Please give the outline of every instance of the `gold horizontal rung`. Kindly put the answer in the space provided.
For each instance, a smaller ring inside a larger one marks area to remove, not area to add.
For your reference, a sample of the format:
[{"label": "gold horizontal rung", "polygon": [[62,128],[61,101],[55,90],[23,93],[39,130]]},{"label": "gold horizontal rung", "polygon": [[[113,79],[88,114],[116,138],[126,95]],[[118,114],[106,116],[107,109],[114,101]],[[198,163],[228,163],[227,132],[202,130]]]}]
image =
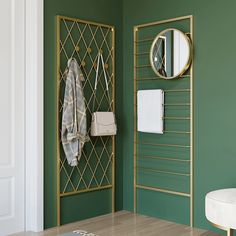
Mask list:
[{"label": "gold horizontal rung", "polygon": [[[189,106],[192,104],[188,103],[166,103],[162,105],[166,106]],[[137,103],[134,103],[135,106],[137,106]],[[138,93],[136,92],[138,91],[134,92],[134,94]]]},{"label": "gold horizontal rung", "polygon": [[143,142],[139,142],[141,143],[137,142],[137,144],[146,145],[156,146],[171,147],[184,148],[188,148],[192,147],[188,145],[172,144],[159,144],[155,143]]},{"label": "gold horizontal rung", "polygon": [[[188,131],[174,130],[164,130],[164,133],[168,133],[179,134],[189,134],[192,132]],[[136,129],[134,129],[134,132],[138,132],[138,130]]]},{"label": "gold horizontal rung", "polygon": [[192,19],[192,15],[188,15],[190,16],[185,16],[173,18],[171,19],[158,21],[149,23],[139,24],[141,25],[136,25],[135,28],[137,31],[141,29],[139,28],[149,27],[157,25],[164,24],[172,22],[185,20],[188,19],[186,20],[190,20]]},{"label": "gold horizontal rung", "polygon": [[137,166],[137,168],[144,172],[151,172],[160,173],[174,175],[180,176],[184,176],[188,177],[191,175],[188,173],[183,173],[168,171],[156,169],[148,168],[141,167]]},{"label": "gold horizontal rung", "polygon": [[165,120],[190,120],[190,117],[164,117]]},{"label": "gold horizontal rung", "polygon": [[137,69],[142,68],[151,67],[151,65],[149,64],[145,64],[147,65],[142,65],[136,66]]},{"label": "gold horizontal rung", "polygon": [[147,80],[145,81],[152,80],[158,80],[163,78],[159,77],[155,76],[156,77],[146,77],[140,78],[136,78],[136,81],[144,81]]},{"label": "gold horizontal rung", "polygon": [[190,92],[190,89],[167,89],[165,90],[163,91],[165,92]]},{"label": "gold horizontal rung", "polygon": [[159,188],[153,187],[141,185],[136,185],[136,188],[147,190],[161,192],[175,195],[187,197],[191,197],[191,194],[182,192],[175,191]]},{"label": "gold horizontal rung", "polygon": [[190,131],[185,131],[171,130],[164,130],[164,133],[168,133],[179,134],[190,134]]},{"label": "gold horizontal rung", "polygon": [[189,106],[192,104],[188,103],[165,103],[164,106]]},{"label": "gold horizontal rung", "polygon": [[140,43],[152,41],[156,38],[151,37],[149,38],[147,38],[140,40],[135,41],[135,43]]},{"label": "gold horizontal rung", "polygon": [[140,158],[144,159],[148,158],[149,159],[154,159],[166,161],[170,161],[181,162],[188,162],[189,164],[190,160],[188,160],[177,158],[164,157],[154,156],[143,156]]},{"label": "gold horizontal rung", "polygon": [[[148,77],[136,78],[135,80],[139,82],[142,81],[147,81],[154,80],[152,81],[158,80],[156,81],[161,80],[163,80],[163,78],[156,76],[154,77]],[[189,75],[183,75],[179,76],[179,78],[187,78],[191,76]],[[151,66],[147,65],[145,66],[149,67]],[[140,65],[139,68],[141,68]]]},{"label": "gold horizontal rung", "polygon": [[70,192],[60,193],[60,197],[64,197],[74,195],[81,193],[83,193],[95,191],[107,189],[114,187],[111,185],[107,185],[105,186],[96,187],[92,188],[88,188],[80,190]]},{"label": "gold horizontal rung", "polygon": [[134,55],[138,56],[142,56],[149,55],[151,53],[149,52],[144,52],[140,53],[137,53]]},{"label": "gold horizontal rung", "polygon": [[78,19],[73,18],[65,16],[58,16],[59,20],[69,21],[74,22],[81,23],[87,25],[89,25],[87,24],[95,26],[100,27],[98,26],[102,27],[109,28],[112,30],[114,27],[115,26],[103,24],[90,21],[89,21]]}]

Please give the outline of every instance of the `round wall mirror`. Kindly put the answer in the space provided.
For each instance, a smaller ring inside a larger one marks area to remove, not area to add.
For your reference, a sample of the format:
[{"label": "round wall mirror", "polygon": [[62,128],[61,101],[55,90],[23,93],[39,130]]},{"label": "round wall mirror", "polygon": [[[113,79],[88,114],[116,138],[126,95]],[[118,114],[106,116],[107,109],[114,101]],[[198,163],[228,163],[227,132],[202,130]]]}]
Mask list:
[{"label": "round wall mirror", "polygon": [[163,31],[158,34],[154,40],[151,47],[150,54],[150,59],[151,65],[155,73],[160,77],[166,79],[172,79],[176,78],[181,75],[189,68],[191,61],[191,43],[188,37],[184,33],[179,30],[172,28]]}]

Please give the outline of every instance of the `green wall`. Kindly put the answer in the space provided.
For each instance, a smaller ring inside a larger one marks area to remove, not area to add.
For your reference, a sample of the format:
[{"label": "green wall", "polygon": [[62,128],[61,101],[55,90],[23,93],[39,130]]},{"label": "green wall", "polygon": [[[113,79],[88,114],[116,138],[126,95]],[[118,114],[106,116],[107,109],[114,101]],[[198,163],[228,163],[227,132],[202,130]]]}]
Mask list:
[{"label": "green wall", "polygon": [[[235,49],[236,35],[235,29],[236,16],[235,12],[236,4],[234,0],[221,1],[183,0],[176,1],[172,0],[130,0],[124,1],[123,10],[123,31],[124,48],[123,63],[124,67],[123,84],[123,112],[125,115],[123,122],[123,161],[124,182],[123,187],[124,210],[133,210],[133,193],[130,188],[133,184],[133,128],[133,105],[133,25],[193,14],[194,18],[194,127],[194,156],[195,160],[194,167],[194,223],[196,227],[213,229],[205,219],[204,208],[204,198],[206,193],[215,189],[230,187],[235,187],[236,181],[236,174],[235,170],[236,162],[236,150],[235,146],[236,134],[236,128],[235,89],[236,85],[235,74]],[[145,214],[153,214],[152,202],[146,192],[145,200],[150,202],[150,207]],[[169,206],[163,204],[161,209],[168,212]],[[182,206],[184,210],[188,206]]]},{"label": "green wall", "polygon": [[[122,2],[111,0],[101,0],[97,1],[89,0],[84,1],[80,0],[44,0],[44,7],[45,13],[44,18],[44,40],[45,44],[44,49],[45,56],[44,92],[44,108],[45,130],[44,143],[45,149],[44,153],[45,171],[44,175],[45,179],[44,184],[45,218],[45,228],[56,226],[56,219],[57,215],[56,206],[56,122],[56,36],[56,15],[63,15],[96,22],[114,25],[116,29],[116,57],[117,61],[116,66],[116,88],[119,93],[117,93],[117,100],[116,104],[118,127],[123,127],[120,122],[122,114],[120,111],[122,104],[122,73],[123,69],[122,60],[122,38],[119,36],[122,35]],[[80,196],[68,197],[62,199],[63,208],[61,213],[62,217],[62,223],[66,223],[77,220],[90,217],[109,212],[111,204],[107,199],[109,200],[110,192],[106,190],[104,191],[82,194]],[[119,210],[123,208],[123,179],[122,157],[121,153],[122,147],[121,138],[122,129],[119,128],[117,138],[117,156],[116,167],[117,171],[116,186],[116,209]]]}]

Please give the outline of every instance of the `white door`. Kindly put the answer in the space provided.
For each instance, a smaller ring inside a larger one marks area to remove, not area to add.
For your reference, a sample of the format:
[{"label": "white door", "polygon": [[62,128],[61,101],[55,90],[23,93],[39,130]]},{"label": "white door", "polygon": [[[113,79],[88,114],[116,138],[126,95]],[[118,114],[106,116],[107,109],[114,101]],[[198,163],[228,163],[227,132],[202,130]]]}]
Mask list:
[{"label": "white door", "polygon": [[25,205],[24,201],[25,188],[24,184],[25,178],[25,97],[25,29],[25,0],[0,0],[0,86],[0,236],[16,232],[23,231],[25,227],[25,215],[24,211]]}]

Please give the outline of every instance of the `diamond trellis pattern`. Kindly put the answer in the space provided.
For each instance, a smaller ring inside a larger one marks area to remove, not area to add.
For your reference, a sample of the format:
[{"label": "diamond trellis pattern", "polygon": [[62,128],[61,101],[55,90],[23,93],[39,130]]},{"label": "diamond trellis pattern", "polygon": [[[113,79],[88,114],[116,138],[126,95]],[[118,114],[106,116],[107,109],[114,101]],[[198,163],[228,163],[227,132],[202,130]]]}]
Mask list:
[{"label": "diamond trellis pattern", "polygon": [[[113,177],[114,165],[114,137],[90,137],[90,141],[85,144],[78,166],[74,167],[69,166],[65,157],[60,138],[61,134],[61,123],[63,107],[64,91],[66,82],[63,75],[66,68],[68,59],[72,57],[76,58],[83,72],[85,79],[83,83],[83,87],[86,104],[87,116],[88,132],[90,132],[91,115],[93,111],[93,101],[95,96],[95,109],[105,111],[114,110],[114,52],[114,36],[112,27],[103,25],[83,22],[75,19],[75,20],[60,17],[60,21],[59,48],[60,57],[59,61],[58,70],[59,99],[58,103],[59,133],[59,160],[60,166],[59,170],[60,184],[60,196],[106,188],[112,188],[114,181]],[[99,72],[98,85],[96,94],[94,93],[95,71],[98,53],[100,50],[103,54],[108,80],[110,101],[106,90],[104,77],[101,69]]]}]

